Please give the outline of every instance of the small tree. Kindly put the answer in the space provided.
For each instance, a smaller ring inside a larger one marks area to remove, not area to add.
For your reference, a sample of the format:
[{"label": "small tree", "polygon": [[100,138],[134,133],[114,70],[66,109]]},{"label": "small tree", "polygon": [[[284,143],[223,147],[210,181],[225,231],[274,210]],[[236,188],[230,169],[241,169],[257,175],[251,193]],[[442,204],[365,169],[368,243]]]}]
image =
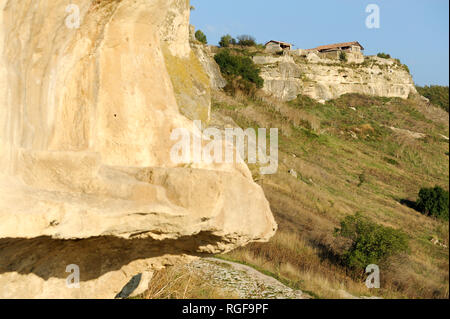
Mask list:
[{"label": "small tree", "polygon": [[256,40],[253,36],[247,35],[241,35],[237,37],[238,40],[238,44],[244,46],[256,46]]},{"label": "small tree", "polygon": [[262,88],[264,84],[264,80],[260,76],[260,70],[250,57],[229,54],[231,52],[227,49],[215,55],[215,60],[219,66],[223,75],[228,76],[239,77],[244,80],[255,84],[257,88]]},{"label": "small tree", "polygon": [[204,44],[207,44],[207,38],[205,34],[200,30],[197,30],[195,34],[195,38],[200,42]]},{"label": "small tree", "polygon": [[227,35],[222,36],[220,41],[219,43],[220,47],[221,47],[225,48],[230,46],[230,44],[235,44],[236,42],[236,41],[231,35],[227,34]]},{"label": "small tree", "polygon": [[342,259],[347,267],[361,270],[370,264],[376,264],[385,261],[388,257],[401,252],[408,251],[408,238],[402,231],[376,224],[365,218],[360,213],[353,216],[347,216],[341,223],[341,228],[336,230],[337,235],[350,239],[352,243],[349,249],[343,254]]},{"label": "small tree", "polygon": [[420,190],[417,202],[417,209],[423,214],[447,221],[449,220],[449,192],[438,186],[432,188],[423,188]]},{"label": "small tree", "polygon": [[226,49],[216,54],[214,58],[220,68],[221,72],[227,80],[228,84],[224,89],[234,94],[239,90],[244,92],[250,96],[254,94],[258,89],[263,87],[264,81],[260,75],[260,70],[250,57],[233,54],[231,54],[229,49]]},{"label": "small tree", "polygon": [[345,51],[341,51],[339,55],[339,58],[341,62],[347,62],[348,58],[347,60],[347,55]]}]

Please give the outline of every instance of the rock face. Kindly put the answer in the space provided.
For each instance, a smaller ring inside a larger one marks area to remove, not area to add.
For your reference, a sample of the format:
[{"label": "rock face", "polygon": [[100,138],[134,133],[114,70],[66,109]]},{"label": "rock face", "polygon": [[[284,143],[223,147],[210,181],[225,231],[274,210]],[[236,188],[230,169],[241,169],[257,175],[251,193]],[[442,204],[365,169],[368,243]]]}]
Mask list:
[{"label": "rock face", "polygon": [[200,62],[202,66],[209,78],[211,88],[216,90],[224,88],[226,86],[227,82],[222,75],[219,67],[214,59],[214,55],[211,50],[211,47],[203,44],[196,40],[195,35],[195,27],[191,25],[189,31],[190,29],[190,44],[193,51]]},{"label": "rock face", "polygon": [[381,59],[377,57],[365,57],[365,59],[350,59],[347,63],[338,61],[338,56],[325,58],[313,53],[294,52],[290,55],[278,56],[267,55],[263,56],[255,56],[254,61],[262,67],[261,76],[265,82],[263,90],[285,101],[294,100],[300,93],[320,101],[324,101],[336,98],[346,93],[358,93],[378,96],[407,98],[410,93],[417,93],[411,76],[405,67],[392,59]]},{"label": "rock face", "polygon": [[[225,252],[253,241],[267,241],[274,233],[277,227],[262,189],[254,183],[247,167],[242,164],[210,164],[192,161],[188,166],[171,162],[170,152],[175,143],[170,137],[175,128],[185,128],[195,135],[201,134],[190,119],[209,119],[209,78],[189,47],[189,0],[79,0],[80,28],[68,28],[67,0],[26,1],[0,0],[0,99],[2,106],[0,117],[0,193],[0,298],[114,298],[133,279],[142,290],[154,269],[189,260],[198,256]],[[71,274],[76,275],[75,268],[79,269],[79,288],[68,285]]]},{"label": "rock face", "polygon": [[199,60],[208,76],[209,76],[211,88],[216,90],[224,88],[227,84],[227,82],[222,75],[220,69],[218,65],[215,61],[212,53],[210,47],[202,44],[195,43],[191,43],[192,49]]}]

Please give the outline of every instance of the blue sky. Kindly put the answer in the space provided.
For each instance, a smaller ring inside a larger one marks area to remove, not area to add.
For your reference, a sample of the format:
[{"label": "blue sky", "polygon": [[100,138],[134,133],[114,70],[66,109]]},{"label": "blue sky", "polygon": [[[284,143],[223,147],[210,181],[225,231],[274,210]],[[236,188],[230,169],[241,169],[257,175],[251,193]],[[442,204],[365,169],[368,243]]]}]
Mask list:
[{"label": "blue sky", "polygon": [[[409,66],[417,85],[437,84],[449,85],[449,0],[307,0],[191,0],[191,4],[196,8],[192,13],[191,23],[206,34],[210,44],[217,44],[221,36],[228,33],[234,36],[245,34],[253,35],[260,44],[272,39],[293,43],[298,48],[312,48],[320,45],[339,42],[358,41],[366,48],[366,54],[370,55],[385,51]],[[371,13],[366,13],[366,7],[373,3],[380,7],[380,29],[370,29],[366,28],[366,18]]]}]

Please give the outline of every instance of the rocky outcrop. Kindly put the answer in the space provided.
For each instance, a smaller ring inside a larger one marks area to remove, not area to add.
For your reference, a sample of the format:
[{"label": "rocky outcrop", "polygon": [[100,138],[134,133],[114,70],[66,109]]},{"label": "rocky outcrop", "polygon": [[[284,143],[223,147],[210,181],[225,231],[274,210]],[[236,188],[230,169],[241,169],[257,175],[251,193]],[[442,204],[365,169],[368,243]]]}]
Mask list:
[{"label": "rocky outcrop", "polygon": [[219,67],[215,61],[213,53],[211,51],[210,47],[202,44],[196,43],[192,43],[191,45],[194,52],[196,56],[199,60],[208,76],[210,80],[210,84],[211,88],[218,90],[224,88],[227,84],[227,82],[222,75]]},{"label": "rocky outcrop", "polygon": [[261,75],[265,82],[263,89],[268,93],[285,101],[294,100],[300,93],[320,101],[324,101],[336,98],[346,93],[357,93],[377,96],[406,98],[412,93],[417,93],[413,80],[406,67],[393,59],[381,59],[377,57],[365,57],[365,59],[353,59],[346,62],[339,61],[338,56],[325,58],[313,53],[294,52],[290,55],[279,56],[267,55],[254,56],[254,61],[262,67]]},{"label": "rocky outcrop", "polygon": [[200,62],[209,78],[211,88],[216,90],[224,88],[226,86],[227,82],[222,75],[219,67],[214,59],[214,55],[212,51],[210,46],[203,44],[196,40],[195,35],[195,27],[191,25],[190,28],[190,44],[193,51]]},{"label": "rocky outcrop", "polygon": [[302,74],[300,67],[294,62],[293,58],[287,55],[278,57],[270,56],[256,56],[253,58],[255,63],[261,66],[261,76],[264,80],[264,85],[263,90],[271,95],[284,101],[294,100],[301,92],[304,84],[301,78]]},{"label": "rocky outcrop", "polygon": [[[189,2],[185,0],[78,0],[81,21],[79,28],[67,28],[67,0],[26,1],[0,0],[0,99],[2,106],[0,117],[0,193],[0,297],[27,298],[111,298],[142,290],[154,270],[176,263],[189,261],[197,256],[226,252],[253,241],[266,241],[275,233],[276,224],[262,190],[252,179],[249,169],[243,164],[211,164],[194,161],[187,165],[172,163],[170,154],[175,142],[170,138],[174,128],[186,128],[193,136],[201,134],[189,118],[209,119],[209,80],[189,45]],[[75,283],[79,269],[79,288]]]},{"label": "rocky outcrop", "polygon": [[190,9],[189,0],[169,1],[168,8],[164,20],[159,29],[159,33],[162,44],[162,50],[167,70],[170,76],[178,106],[181,113],[190,119],[200,119],[204,121],[209,121],[211,102],[211,95],[208,77],[198,59],[190,47]]}]

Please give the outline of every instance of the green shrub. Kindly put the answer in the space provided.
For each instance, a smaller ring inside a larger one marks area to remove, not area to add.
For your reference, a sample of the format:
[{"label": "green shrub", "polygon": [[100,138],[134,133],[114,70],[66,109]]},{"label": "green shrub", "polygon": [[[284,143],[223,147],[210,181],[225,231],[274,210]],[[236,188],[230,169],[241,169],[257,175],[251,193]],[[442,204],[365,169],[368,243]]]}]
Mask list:
[{"label": "green shrub", "polygon": [[392,57],[388,54],[384,53],[379,53],[378,52],[377,57],[386,59],[390,59]]},{"label": "green shrub", "polygon": [[432,188],[422,188],[419,193],[417,202],[416,206],[418,211],[428,216],[431,216],[440,219],[448,221],[449,219],[449,192],[438,186]]},{"label": "green shrub", "polygon": [[244,46],[256,46],[256,40],[253,36],[247,35],[242,35],[237,37],[238,40],[238,44]]},{"label": "green shrub", "polygon": [[342,51],[341,53],[340,51],[339,58],[341,62],[346,62],[348,61],[346,52]]},{"label": "green shrub", "polygon": [[448,112],[449,112],[449,87],[447,86],[443,86],[431,85],[433,86],[417,87],[418,92],[423,96],[429,99],[431,103],[437,106],[442,108]]},{"label": "green shrub", "polygon": [[389,257],[395,254],[408,251],[408,239],[406,234],[399,230],[376,224],[367,219],[360,214],[352,216],[347,216],[341,223],[341,228],[336,230],[336,234],[351,240],[351,246],[346,250],[342,256],[342,260],[347,267],[358,270],[363,269],[371,264],[378,264],[385,261]]},{"label": "green shrub", "polygon": [[200,30],[197,30],[195,34],[195,38],[200,42],[204,44],[207,44],[207,38],[205,34]]},{"label": "green shrub", "polygon": [[402,63],[400,59],[394,59],[396,64],[402,68],[407,72],[410,74],[410,70],[408,66],[407,65]]},{"label": "green shrub", "polygon": [[227,35],[222,36],[220,41],[219,43],[220,47],[225,48],[230,46],[231,45],[235,45],[237,43],[236,40],[231,35],[227,34]]},{"label": "green shrub", "polygon": [[225,49],[214,56],[215,60],[219,66],[222,74],[226,77],[229,82],[236,81],[240,82],[248,88],[251,87],[248,85],[252,84],[256,86],[256,88],[262,88],[264,84],[264,80],[260,76],[260,69],[256,65],[251,58],[243,56],[237,55],[232,55],[228,49]]},{"label": "green shrub", "polygon": [[402,65],[402,66],[407,73],[411,74],[409,67],[405,64]]}]

